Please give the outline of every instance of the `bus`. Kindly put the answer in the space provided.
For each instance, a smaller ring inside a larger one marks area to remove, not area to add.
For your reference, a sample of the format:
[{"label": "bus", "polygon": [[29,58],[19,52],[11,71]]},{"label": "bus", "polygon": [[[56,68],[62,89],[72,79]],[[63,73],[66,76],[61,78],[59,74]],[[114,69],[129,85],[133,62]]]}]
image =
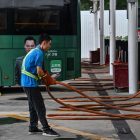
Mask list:
[{"label": "bus", "polygon": [[14,86],[15,82],[14,77],[15,79],[15,62],[17,57],[25,55],[24,46],[24,38],[30,35],[37,39],[40,33],[48,33],[52,38],[52,46],[50,50],[45,53],[45,67],[51,74],[56,73],[60,74],[59,80],[64,80],[76,78],[81,76],[81,43],[80,20],[80,0],[0,0],[0,87],[7,86]]},{"label": "bus", "polygon": [[140,6],[138,9],[138,26],[137,30],[138,36],[138,81],[140,81]]}]

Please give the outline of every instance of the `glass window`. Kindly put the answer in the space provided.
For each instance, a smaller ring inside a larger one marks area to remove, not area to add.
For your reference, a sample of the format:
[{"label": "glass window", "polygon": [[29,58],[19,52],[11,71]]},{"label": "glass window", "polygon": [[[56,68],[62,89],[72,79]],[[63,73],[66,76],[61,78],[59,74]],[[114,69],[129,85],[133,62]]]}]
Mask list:
[{"label": "glass window", "polygon": [[[0,8],[0,34],[21,34],[25,35],[32,34],[39,34],[43,32],[47,32],[48,34],[55,35],[72,35],[77,33],[77,0],[61,0],[61,3],[60,0],[39,0],[41,1],[35,0],[25,0],[21,2],[20,0],[10,0],[6,0],[6,1],[2,0],[0,3],[1,3]],[[9,5],[6,4],[9,2]]]},{"label": "glass window", "polygon": [[7,15],[6,10],[0,10],[0,33],[2,33],[6,32],[7,28]]},{"label": "glass window", "polygon": [[74,58],[70,57],[68,57],[67,60],[67,71],[74,71]]},{"label": "glass window", "polygon": [[64,9],[64,15],[65,21],[64,19],[65,25],[65,34],[69,34],[67,35],[72,34],[76,34],[77,32],[77,0],[73,0],[69,1],[68,0],[65,2]]},{"label": "glass window", "polygon": [[60,14],[59,10],[49,10],[43,9],[45,10],[35,9],[30,9],[32,10],[24,9],[16,9],[15,14],[15,33],[30,34],[35,34],[43,32],[54,31],[59,31],[60,27]]}]

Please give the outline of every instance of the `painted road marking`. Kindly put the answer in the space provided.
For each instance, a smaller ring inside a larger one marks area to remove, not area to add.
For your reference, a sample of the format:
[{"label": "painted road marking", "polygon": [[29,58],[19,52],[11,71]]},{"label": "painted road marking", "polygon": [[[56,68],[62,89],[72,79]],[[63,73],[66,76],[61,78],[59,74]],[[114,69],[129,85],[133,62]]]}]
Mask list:
[{"label": "painted road marking", "polygon": [[[106,138],[102,136],[86,132],[81,131],[74,129],[58,125],[52,124],[53,123],[49,124],[51,123],[48,124],[53,128],[64,131],[79,135],[83,136],[87,136],[86,137],[91,139],[92,140],[114,140],[110,138]],[[21,120],[28,121],[29,121],[29,117],[27,117],[28,113],[29,112],[19,112],[21,113],[17,112],[13,112],[9,113],[3,112],[5,113],[1,113],[0,116],[1,117],[10,117]]]}]

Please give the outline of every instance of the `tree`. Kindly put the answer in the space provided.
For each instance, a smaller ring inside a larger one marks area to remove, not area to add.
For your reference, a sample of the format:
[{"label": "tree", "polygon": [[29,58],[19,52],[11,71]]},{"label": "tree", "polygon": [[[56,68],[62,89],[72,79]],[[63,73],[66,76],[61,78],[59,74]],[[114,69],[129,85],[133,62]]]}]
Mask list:
[{"label": "tree", "polygon": [[81,10],[89,10],[90,8],[91,5],[92,7],[92,1],[88,0],[81,0]]},{"label": "tree", "polygon": [[[124,10],[127,9],[127,0],[116,0],[116,9],[120,10],[120,9]],[[91,5],[92,7],[92,1],[88,0],[81,0],[81,10],[89,10],[90,8]],[[105,0],[105,10],[108,10],[109,8],[109,4],[110,0]],[[140,0],[138,0],[139,6],[140,4]]]},{"label": "tree", "polygon": [[[126,8],[127,10],[127,0],[116,0],[116,9],[120,10],[121,9],[125,10]],[[108,10],[109,8],[109,6],[110,0],[105,0],[105,9]]]}]

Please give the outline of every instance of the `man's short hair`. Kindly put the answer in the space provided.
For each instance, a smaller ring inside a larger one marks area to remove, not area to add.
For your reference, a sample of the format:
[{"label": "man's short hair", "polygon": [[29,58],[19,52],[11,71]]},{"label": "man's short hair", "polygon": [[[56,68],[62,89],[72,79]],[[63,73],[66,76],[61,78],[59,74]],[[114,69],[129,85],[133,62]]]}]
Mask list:
[{"label": "man's short hair", "polygon": [[53,39],[47,34],[45,33],[42,34],[40,34],[39,39],[39,44],[40,44],[44,41],[49,41]]},{"label": "man's short hair", "polygon": [[36,41],[35,38],[31,36],[27,36],[24,40],[24,44],[25,44],[27,40],[33,40],[36,45]]}]

